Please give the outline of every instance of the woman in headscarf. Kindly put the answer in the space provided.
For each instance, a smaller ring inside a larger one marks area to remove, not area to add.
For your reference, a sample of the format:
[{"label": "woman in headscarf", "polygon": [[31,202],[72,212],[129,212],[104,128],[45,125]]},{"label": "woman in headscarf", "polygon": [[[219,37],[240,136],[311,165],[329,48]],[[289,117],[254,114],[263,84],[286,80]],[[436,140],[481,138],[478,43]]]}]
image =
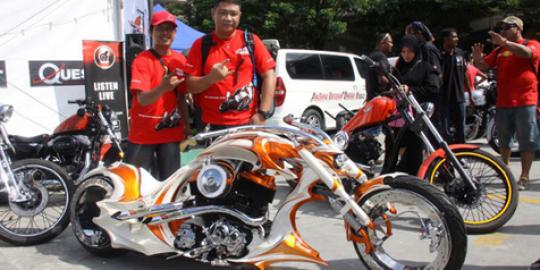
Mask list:
[{"label": "woman in headscarf", "polygon": [[414,35],[418,40],[420,44],[421,52],[421,58],[425,61],[429,63],[436,72],[440,75],[441,73],[441,55],[440,50],[432,43],[436,40],[433,35],[429,29],[423,22],[418,21],[414,21],[408,25],[405,30],[405,35]]},{"label": "woman in headscarf", "polygon": [[[403,37],[400,43],[400,56],[397,62],[395,72],[397,77],[403,85],[404,91],[412,92],[419,103],[431,102],[437,105],[439,88],[439,79],[436,71],[432,68],[430,64],[421,60],[421,50],[419,42],[416,36],[408,35]],[[423,148],[422,141],[411,131],[407,131],[401,146],[406,148],[401,160],[398,165],[397,170],[409,173],[415,176],[423,160],[422,152]]]}]

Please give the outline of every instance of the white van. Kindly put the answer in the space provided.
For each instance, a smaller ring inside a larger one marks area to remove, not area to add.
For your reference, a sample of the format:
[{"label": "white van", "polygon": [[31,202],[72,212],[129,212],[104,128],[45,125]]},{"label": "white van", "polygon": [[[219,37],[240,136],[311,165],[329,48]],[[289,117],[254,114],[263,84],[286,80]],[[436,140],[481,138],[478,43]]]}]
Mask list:
[{"label": "white van", "polygon": [[357,63],[359,64],[359,56],[353,54],[325,51],[289,49],[281,49],[277,51],[276,60],[277,85],[275,103],[276,107],[274,116],[266,122],[272,125],[284,125],[282,118],[290,113],[297,117],[303,116],[306,123],[328,130],[336,129],[336,121],[327,114],[335,116],[343,110],[338,104],[343,104],[347,109],[355,110],[361,107],[366,98],[365,79],[361,77]]}]

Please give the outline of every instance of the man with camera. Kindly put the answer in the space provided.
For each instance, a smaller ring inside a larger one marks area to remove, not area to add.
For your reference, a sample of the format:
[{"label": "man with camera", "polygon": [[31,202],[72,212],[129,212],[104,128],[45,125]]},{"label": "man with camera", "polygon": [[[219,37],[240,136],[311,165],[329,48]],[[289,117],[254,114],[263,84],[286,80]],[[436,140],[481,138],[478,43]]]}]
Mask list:
[{"label": "man with camera", "polygon": [[[202,111],[202,121],[210,126],[210,130],[216,130],[248,124],[264,124],[265,120],[272,116],[273,97],[276,84],[276,78],[274,70],[275,62],[262,42],[256,35],[237,29],[241,15],[241,5],[239,0],[215,0],[211,12],[215,27],[212,33],[195,41],[190,51],[186,65],[187,83],[188,91],[194,94],[195,103]],[[256,80],[261,81],[260,90],[257,84]],[[260,74],[260,78],[253,75]]]},{"label": "man with camera", "polygon": [[[154,177],[164,181],[180,167],[180,160],[179,143],[184,139],[184,128],[189,127],[189,123],[185,95],[184,76],[183,71],[186,60],[183,55],[170,49],[176,34],[176,17],[166,11],[161,11],[153,14],[151,21],[151,32],[153,43],[153,48],[140,53],[134,60],[132,66],[132,78],[130,88],[133,98],[130,110],[130,128],[128,136],[129,144],[126,153],[126,162],[153,172]],[[155,170],[151,170],[155,164]]]}]

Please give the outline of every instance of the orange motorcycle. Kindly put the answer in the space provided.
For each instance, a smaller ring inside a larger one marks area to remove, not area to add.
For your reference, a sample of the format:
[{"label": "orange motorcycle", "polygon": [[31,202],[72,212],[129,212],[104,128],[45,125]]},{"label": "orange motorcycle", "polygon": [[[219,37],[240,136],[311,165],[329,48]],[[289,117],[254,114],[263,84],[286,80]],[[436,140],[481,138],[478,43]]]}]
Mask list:
[{"label": "orange motorcycle", "polygon": [[[480,149],[478,145],[464,144],[448,145],[441,136],[430,120],[434,104],[419,104],[411,92],[403,91],[399,80],[387,71],[386,76],[392,84],[392,89],[369,101],[355,113],[347,111],[350,119],[335,136],[347,155],[371,175],[390,173],[396,171],[400,153],[401,143],[407,130],[413,131],[422,141],[428,153],[417,173],[417,177],[437,186],[448,196],[462,213],[468,233],[486,233],[494,231],[505,224],[513,215],[517,207],[518,197],[515,180],[509,168],[493,155]],[[396,133],[389,125],[399,119],[403,119],[405,125]],[[383,134],[387,137],[385,141],[390,142],[385,152],[377,137]],[[363,61],[371,68],[377,68],[375,63],[366,56],[362,56]],[[376,166],[384,151],[385,156],[382,168]],[[428,137],[428,133],[435,140],[434,146]]]}]

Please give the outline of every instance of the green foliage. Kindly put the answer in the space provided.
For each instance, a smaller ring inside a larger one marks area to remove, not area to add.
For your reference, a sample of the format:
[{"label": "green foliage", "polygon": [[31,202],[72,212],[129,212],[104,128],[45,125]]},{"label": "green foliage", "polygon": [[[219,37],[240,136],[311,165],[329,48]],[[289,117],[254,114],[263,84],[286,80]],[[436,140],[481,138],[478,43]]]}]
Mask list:
[{"label": "green foliage", "polygon": [[[243,2],[241,27],[249,29],[264,38],[278,38],[283,46],[305,48],[321,48],[328,42],[332,41],[337,36],[346,32],[348,24],[345,20],[351,14],[359,12],[368,0],[330,0],[308,1],[265,1],[247,0]],[[210,14],[212,0],[189,0],[184,3],[169,3],[165,6],[173,13],[184,17],[188,24],[204,32],[209,32],[213,29]]]},{"label": "green foliage", "polygon": [[[484,41],[487,36],[485,31],[476,33],[472,31],[470,23],[476,19],[487,18],[495,15],[502,17],[511,14],[519,16],[524,20],[527,30],[533,34],[540,30],[540,0],[321,0],[267,1],[243,0],[241,28],[248,28],[263,38],[278,38],[283,47],[293,48],[336,49],[344,48],[349,51],[360,53],[368,53],[373,47],[373,42],[376,32],[391,32],[397,41],[403,34],[405,26],[412,21],[419,20],[427,24],[435,35],[444,27],[454,27],[461,33],[462,47],[466,48],[473,42]],[[166,8],[183,19],[194,28],[207,33],[213,30],[213,24],[210,13],[213,0],[189,0],[184,3],[167,3]]]}]

